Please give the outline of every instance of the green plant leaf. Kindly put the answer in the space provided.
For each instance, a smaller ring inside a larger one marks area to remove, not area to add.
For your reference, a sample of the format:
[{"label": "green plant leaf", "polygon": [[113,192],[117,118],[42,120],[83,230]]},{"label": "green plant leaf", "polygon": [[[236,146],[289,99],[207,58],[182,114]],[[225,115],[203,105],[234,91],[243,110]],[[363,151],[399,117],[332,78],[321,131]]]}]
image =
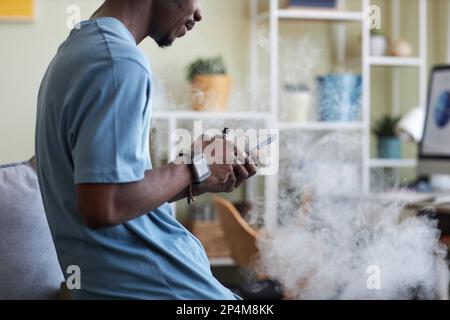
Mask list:
[{"label": "green plant leaf", "polygon": [[198,59],[191,64],[188,68],[187,73],[187,78],[191,83],[196,75],[206,75],[223,74],[221,75],[227,74],[223,57],[219,56],[219,57],[203,59],[202,58]]},{"label": "green plant leaf", "polygon": [[401,119],[401,117],[394,117],[386,115],[382,118],[376,122],[372,129],[373,134],[377,136],[378,137],[395,137],[397,136],[396,129]]}]

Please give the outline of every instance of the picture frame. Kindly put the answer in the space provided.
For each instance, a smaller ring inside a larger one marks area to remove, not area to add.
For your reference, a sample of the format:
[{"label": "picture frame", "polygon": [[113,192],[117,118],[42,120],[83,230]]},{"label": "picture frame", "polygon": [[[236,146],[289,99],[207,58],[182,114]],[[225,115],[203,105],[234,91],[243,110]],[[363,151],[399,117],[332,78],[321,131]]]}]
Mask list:
[{"label": "picture frame", "polygon": [[34,0],[0,0],[0,22],[9,21],[33,21],[35,14],[35,5]]}]

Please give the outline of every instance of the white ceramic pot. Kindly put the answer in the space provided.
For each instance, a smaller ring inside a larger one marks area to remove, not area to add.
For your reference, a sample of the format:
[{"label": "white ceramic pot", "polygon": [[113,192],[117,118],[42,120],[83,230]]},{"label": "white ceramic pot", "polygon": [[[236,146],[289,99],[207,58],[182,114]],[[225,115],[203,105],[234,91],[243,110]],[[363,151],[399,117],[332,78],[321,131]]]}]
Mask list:
[{"label": "white ceramic pot", "polygon": [[378,35],[374,35],[376,36],[371,36],[370,46],[371,50],[371,56],[376,56],[374,57],[380,56],[384,56],[386,55],[387,47],[387,41],[385,37],[386,36]]},{"label": "white ceramic pot", "polygon": [[285,91],[283,95],[283,102],[284,108],[286,115],[286,120],[289,122],[304,123],[308,121],[311,109],[313,102],[313,98],[309,90],[306,86],[302,85],[285,85]]},{"label": "white ceramic pot", "polygon": [[306,92],[301,92],[293,94],[289,94],[289,96],[286,100],[289,102],[287,116],[288,114],[288,121],[291,122],[303,123],[307,122],[310,113],[312,102],[312,97],[310,93]]}]

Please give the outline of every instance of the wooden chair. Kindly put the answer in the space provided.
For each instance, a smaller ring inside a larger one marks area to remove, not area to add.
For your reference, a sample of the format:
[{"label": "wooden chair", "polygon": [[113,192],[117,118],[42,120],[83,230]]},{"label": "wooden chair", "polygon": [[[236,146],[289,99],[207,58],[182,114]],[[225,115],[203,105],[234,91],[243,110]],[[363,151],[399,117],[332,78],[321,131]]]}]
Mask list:
[{"label": "wooden chair", "polygon": [[450,236],[446,235],[448,236],[443,236],[441,240],[448,248],[450,254]]},{"label": "wooden chair", "polygon": [[256,245],[256,243],[258,232],[251,227],[242,217],[234,205],[229,201],[223,198],[214,196],[213,201],[218,213],[220,222],[224,232],[227,243],[228,242],[230,249],[232,258],[239,267],[249,267],[253,258],[257,255],[259,251]]},{"label": "wooden chair", "polygon": [[[256,243],[258,236],[258,232],[249,225],[242,217],[234,205],[227,200],[216,196],[213,200],[218,213],[220,222],[223,229],[226,240],[230,248],[232,258],[238,267],[253,269],[253,263],[254,259],[259,253]],[[269,279],[264,275],[258,274],[253,280],[246,279],[237,292],[246,300],[279,300],[283,298],[282,286],[279,283]]]}]

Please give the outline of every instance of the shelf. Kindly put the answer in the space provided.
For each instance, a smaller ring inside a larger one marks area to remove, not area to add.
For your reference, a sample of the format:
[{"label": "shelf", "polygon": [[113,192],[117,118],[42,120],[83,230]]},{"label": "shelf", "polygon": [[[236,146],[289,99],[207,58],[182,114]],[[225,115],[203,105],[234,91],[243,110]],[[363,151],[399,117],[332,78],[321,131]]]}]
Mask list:
[{"label": "shelf", "polygon": [[387,57],[370,57],[369,59],[369,63],[373,66],[383,66],[404,67],[420,67],[422,64],[422,59],[418,58],[413,58],[395,57],[391,57],[385,56]]},{"label": "shelf", "polygon": [[[334,21],[362,21],[364,16],[362,12],[358,11],[344,11],[333,9],[325,9],[289,8],[287,9],[280,9],[275,12],[275,15],[280,19],[286,19],[311,20]],[[260,19],[265,19],[269,18],[269,13],[265,12],[265,13],[260,14]]]},{"label": "shelf", "polygon": [[353,130],[361,130],[365,127],[362,122],[321,122],[299,123],[292,123],[280,122],[278,128],[283,131],[292,130],[326,131]]},{"label": "shelf", "polygon": [[213,258],[209,259],[209,260],[211,267],[220,267],[235,266],[235,263],[233,259],[228,257],[224,257],[226,258]]},{"label": "shelf", "polygon": [[417,160],[415,159],[374,159],[370,160],[370,167],[373,168],[413,168],[417,166]]},{"label": "shelf", "polygon": [[[415,55],[411,57],[378,56],[370,56],[371,34],[366,26],[368,15],[368,11],[373,1],[361,1],[361,8],[340,10],[336,9],[323,9],[299,7],[281,8],[278,0],[271,0],[268,10],[261,12],[258,5],[258,1],[252,1],[251,11],[252,23],[252,44],[251,57],[256,61],[252,66],[252,75],[256,84],[261,76],[259,72],[258,58],[260,54],[259,31],[260,25],[267,25],[269,38],[264,40],[264,47],[269,51],[270,75],[271,84],[270,89],[271,96],[270,103],[270,109],[274,117],[272,118],[274,126],[284,133],[300,134],[307,133],[319,135],[336,132],[361,135],[361,144],[363,173],[362,178],[362,191],[367,194],[371,188],[371,171],[375,168],[415,168],[419,162],[415,159],[401,159],[397,160],[379,159],[371,159],[370,149],[370,117],[374,107],[372,99],[375,88],[371,85],[372,73],[378,67],[392,70],[390,87],[392,87],[392,111],[394,112],[401,107],[401,76],[398,72],[410,68],[419,71],[417,87],[411,83],[409,87],[419,93],[418,104],[423,104],[426,100],[427,82],[425,78],[427,71],[427,0],[418,0],[417,29],[417,46]],[[346,34],[345,23],[357,24],[363,28],[361,32],[361,73],[362,81],[365,85],[362,98],[363,119],[353,123],[314,122],[298,123],[288,122],[293,119],[287,118],[284,123],[276,118],[283,106],[280,102],[281,91],[278,84],[283,80],[283,73],[280,66],[283,62],[280,48],[283,44],[281,40],[284,32],[283,23],[294,22],[304,22],[317,21],[321,23],[338,23],[339,27],[336,31],[335,37],[338,56],[345,58]],[[277,208],[278,183],[266,183],[265,187],[266,205],[266,214],[275,220]],[[401,30],[402,25],[398,15],[402,13],[396,1],[392,1],[390,20],[394,30]],[[273,182],[277,181],[280,177],[274,177]]]},{"label": "shelf", "polygon": [[265,120],[271,117],[271,114],[266,112],[241,112],[237,111],[229,112],[202,112],[192,111],[186,110],[188,111],[155,111],[152,116],[153,119],[162,119],[167,120],[171,119],[186,120],[200,120],[204,119],[223,120],[231,119],[236,120]]}]

